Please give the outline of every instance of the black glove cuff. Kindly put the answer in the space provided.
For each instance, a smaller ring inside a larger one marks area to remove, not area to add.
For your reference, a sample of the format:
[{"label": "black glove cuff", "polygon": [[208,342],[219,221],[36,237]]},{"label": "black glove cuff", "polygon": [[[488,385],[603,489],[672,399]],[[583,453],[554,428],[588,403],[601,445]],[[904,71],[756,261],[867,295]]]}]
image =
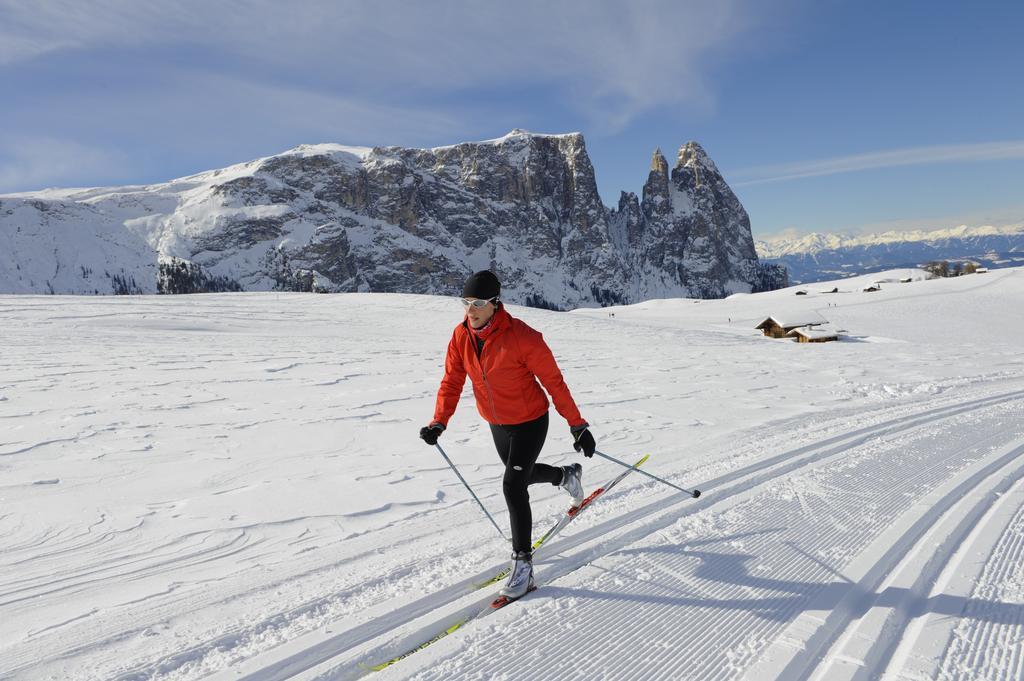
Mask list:
[{"label": "black glove cuff", "polygon": [[589,427],[589,423],[583,422],[585,423],[579,425],[570,427],[571,434],[578,437],[582,432],[586,431]]}]

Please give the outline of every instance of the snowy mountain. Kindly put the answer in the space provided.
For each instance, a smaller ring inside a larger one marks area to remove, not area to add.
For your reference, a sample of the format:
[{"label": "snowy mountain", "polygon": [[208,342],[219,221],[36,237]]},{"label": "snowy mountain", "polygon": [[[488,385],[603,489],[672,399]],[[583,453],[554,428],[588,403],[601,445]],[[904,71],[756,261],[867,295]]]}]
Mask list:
[{"label": "snowy mountain", "polygon": [[758,263],[747,214],[700,145],[683,145],[671,175],[659,151],[642,199],[624,193],[617,210],[606,209],[600,199],[582,134],[542,135],[516,130],[500,139],[429,149],[343,147],[331,144],[299,147],[282,154],[157,185],[78,190],[51,190],[0,198],[0,292],[73,293],[297,290],[453,294],[469,272],[490,267],[501,275],[507,301],[554,308],[633,302],[653,297],[714,297],[784,286],[785,271]]},{"label": "snowy mountain", "polygon": [[767,262],[784,265],[788,269],[792,283],[808,283],[901,267],[916,267],[932,261],[971,262],[991,268],[1024,265],[1024,225],[1002,227],[960,227],[946,230],[893,232],[860,236],[815,233],[795,238],[778,238],[757,241],[757,253]]},{"label": "snowy mountain", "polygon": [[610,216],[614,240],[626,256],[627,266],[633,277],[635,292],[628,300],[686,296],[704,298],[718,298],[732,293],[771,290],[787,285],[785,269],[759,263],[751,234],[749,217],[713,162],[699,144],[691,141],[680,148],[675,166],[669,174],[667,161],[659,149],[654,152],[649,175],[639,200],[634,193],[622,192],[617,209]]},{"label": "snowy mountain", "polygon": [[[0,678],[20,681],[146,679],[151,681],[573,679],[767,681],[800,679],[1019,680],[1024,659],[1024,314],[1024,267],[942,280],[899,271],[810,287],[805,297],[790,289],[711,300],[671,299],[565,313],[510,305],[510,312],[544,333],[602,452],[624,460],[650,455],[642,470],[703,495],[697,500],[635,472],[591,506],[535,557],[538,590],[511,606],[488,612],[499,584],[475,587],[508,565],[509,548],[435,448],[425,446],[416,433],[432,416],[447,343],[464,312],[453,299],[421,295],[249,293],[195,296],[0,296]],[[468,387],[440,443],[501,529],[508,530],[502,466]],[[543,463],[581,463],[588,494],[623,470],[615,462],[574,453],[567,424],[552,410]],[[754,327],[768,315],[804,318],[814,314],[841,331],[841,341],[817,345],[765,338]],[[531,486],[535,538],[565,512],[570,498],[557,486]],[[416,650],[378,674],[371,667]],[[874,294],[861,289],[876,279],[887,282]]]}]

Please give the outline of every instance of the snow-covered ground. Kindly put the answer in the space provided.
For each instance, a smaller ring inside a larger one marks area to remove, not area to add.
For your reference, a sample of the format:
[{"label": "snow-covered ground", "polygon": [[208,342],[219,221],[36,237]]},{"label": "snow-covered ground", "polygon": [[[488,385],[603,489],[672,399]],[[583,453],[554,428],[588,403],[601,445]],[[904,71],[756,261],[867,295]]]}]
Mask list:
[{"label": "snow-covered ground", "polygon": [[[383,679],[1021,679],[1024,668],[1024,268],[951,279],[897,283],[905,271],[837,282],[838,294],[824,284],[716,301],[662,300],[621,308],[562,313],[512,308],[547,338],[602,451],[622,459],[650,453],[645,470],[705,493],[696,500],[634,473],[537,555],[538,592],[474,621],[377,674],[366,670],[444,631],[490,601],[496,588],[471,589],[507,563],[508,549],[435,449],[417,440],[417,430],[431,418],[445,345],[462,312],[455,298],[376,294],[316,295],[259,293],[171,297],[0,296],[0,679],[347,679],[370,674]],[[502,469],[468,391],[441,443],[501,525],[508,523],[500,488]],[[844,334],[839,343],[801,344],[761,337],[753,327],[768,315],[793,317],[814,311]],[[563,491],[532,487],[536,529],[547,527],[567,506]],[[554,413],[544,462],[577,462],[566,425]],[[584,486],[591,488],[618,472],[615,463],[584,459]],[[878,293],[859,289],[885,279]]]}]

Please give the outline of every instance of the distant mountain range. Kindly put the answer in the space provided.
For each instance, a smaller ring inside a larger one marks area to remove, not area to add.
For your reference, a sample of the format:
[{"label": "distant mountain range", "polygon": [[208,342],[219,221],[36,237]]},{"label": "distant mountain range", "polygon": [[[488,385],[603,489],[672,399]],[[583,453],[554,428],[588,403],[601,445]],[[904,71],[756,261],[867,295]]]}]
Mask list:
[{"label": "distant mountain range", "polygon": [[390,292],[457,295],[467,274],[490,267],[504,280],[503,296],[508,302],[562,309],[674,297],[717,297],[786,286],[785,269],[758,262],[747,213],[699,143],[683,144],[672,168],[660,151],[655,152],[642,197],[623,192],[615,209],[606,208],[598,194],[594,171],[581,134],[544,135],[515,130],[501,138],[429,149],[304,145],[281,154],[160,184],[92,189],[50,190],[0,197],[0,293],[180,293],[246,290],[280,290],[333,292]]},{"label": "distant mountain range", "polygon": [[763,262],[784,265],[788,270],[791,284],[809,283],[865,274],[889,269],[920,266],[932,261],[971,262],[990,268],[1024,265],[1024,224],[1005,227],[960,227],[946,230],[894,232],[861,236],[812,233],[798,238],[776,238],[756,241],[756,249]]}]

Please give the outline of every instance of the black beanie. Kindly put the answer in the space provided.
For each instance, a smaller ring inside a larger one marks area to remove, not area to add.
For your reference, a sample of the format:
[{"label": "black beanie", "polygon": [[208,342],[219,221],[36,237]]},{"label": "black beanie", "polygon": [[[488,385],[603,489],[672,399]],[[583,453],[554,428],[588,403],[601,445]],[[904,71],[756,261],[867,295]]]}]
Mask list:
[{"label": "black beanie", "polygon": [[488,270],[483,270],[471,275],[466,281],[463,290],[463,297],[468,298],[490,299],[500,295],[500,282],[494,273]]}]

